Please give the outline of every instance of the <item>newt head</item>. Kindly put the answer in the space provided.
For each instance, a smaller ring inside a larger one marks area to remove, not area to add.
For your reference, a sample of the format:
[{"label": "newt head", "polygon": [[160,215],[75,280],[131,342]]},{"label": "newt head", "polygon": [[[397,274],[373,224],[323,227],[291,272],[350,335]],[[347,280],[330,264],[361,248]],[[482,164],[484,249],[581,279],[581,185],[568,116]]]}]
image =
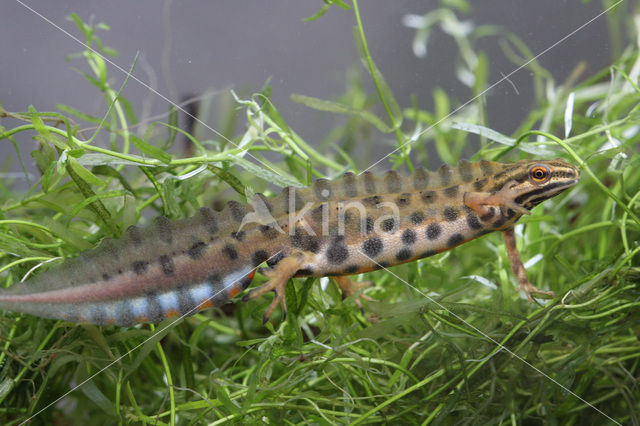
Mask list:
[{"label": "newt head", "polygon": [[531,209],[547,199],[551,198],[572,187],[578,183],[580,176],[580,172],[577,167],[560,159],[555,160],[541,161],[526,160],[517,163],[518,169],[513,172],[513,176],[520,177],[508,182],[505,186],[509,189],[509,193],[513,196],[513,203],[528,212]]}]

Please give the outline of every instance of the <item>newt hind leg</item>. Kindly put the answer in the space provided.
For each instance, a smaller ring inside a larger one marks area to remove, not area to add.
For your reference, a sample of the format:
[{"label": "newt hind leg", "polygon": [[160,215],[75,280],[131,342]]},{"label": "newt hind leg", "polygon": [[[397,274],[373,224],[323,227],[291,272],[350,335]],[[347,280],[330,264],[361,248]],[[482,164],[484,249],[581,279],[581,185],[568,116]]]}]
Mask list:
[{"label": "newt hind leg", "polygon": [[[361,282],[355,281],[347,276],[337,276],[332,278],[334,278],[338,285],[342,289],[343,295],[343,299],[348,297],[356,293],[362,289],[373,285],[373,281],[365,281]],[[376,300],[364,294],[361,294],[355,298],[355,302],[358,307],[362,312],[364,310],[362,300],[371,301]]]},{"label": "newt hind leg", "polygon": [[296,252],[280,260],[273,268],[260,271],[270,279],[261,286],[250,290],[248,294],[243,297],[243,301],[254,299],[270,291],[274,292],[275,296],[272,302],[266,310],[263,316],[263,325],[267,322],[275,309],[279,304],[282,308],[283,312],[283,319],[285,319],[287,311],[285,297],[285,289],[289,279],[293,277],[307,259],[307,255],[303,252]]},{"label": "newt hind leg", "polygon": [[555,293],[551,291],[547,291],[541,290],[532,285],[528,279],[524,266],[517,251],[514,230],[513,228],[509,228],[503,231],[503,235],[506,245],[508,255],[512,270],[518,281],[519,285],[518,289],[525,293],[530,303],[533,303],[533,299],[530,293],[538,293],[550,296],[555,298]]}]

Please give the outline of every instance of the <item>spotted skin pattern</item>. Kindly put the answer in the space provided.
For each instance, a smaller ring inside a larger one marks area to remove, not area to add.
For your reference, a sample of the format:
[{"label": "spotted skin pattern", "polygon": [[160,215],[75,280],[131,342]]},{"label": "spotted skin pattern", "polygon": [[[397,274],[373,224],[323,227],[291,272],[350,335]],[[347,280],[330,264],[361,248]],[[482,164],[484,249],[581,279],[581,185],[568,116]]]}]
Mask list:
[{"label": "spotted skin pattern", "polygon": [[249,286],[258,267],[265,262],[269,266],[259,271],[269,279],[267,283],[248,292],[242,300],[252,299],[272,290],[277,295],[264,314],[265,322],[278,305],[286,312],[284,289],[290,278],[298,276],[334,276],[346,295],[351,295],[369,283],[355,282],[345,276],[400,264],[436,254],[493,231],[503,231],[512,268],[521,288],[531,300],[530,293],[540,291],[529,283],[515,246],[513,226],[520,217],[541,202],[575,185],[579,178],[579,169],[561,160],[539,161],[522,160],[512,164],[483,161],[476,163],[462,161],[455,167],[446,165],[433,173],[420,168],[406,178],[392,170],[378,177],[368,171],[359,176],[349,173],[334,181],[317,179],[310,188],[299,189],[287,188],[277,197],[256,196],[269,213],[269,221],[244,222],[252,207],[232,201],[219,213],[205,207],[188,220],[172,221],[160,216],[147,228],[130,227],[120,240],[105,239],[99,247],[48,271],[25,283],[0,292],[0,309],[77,322],[126,325],[192,314],[205,308],[224,304]]}]

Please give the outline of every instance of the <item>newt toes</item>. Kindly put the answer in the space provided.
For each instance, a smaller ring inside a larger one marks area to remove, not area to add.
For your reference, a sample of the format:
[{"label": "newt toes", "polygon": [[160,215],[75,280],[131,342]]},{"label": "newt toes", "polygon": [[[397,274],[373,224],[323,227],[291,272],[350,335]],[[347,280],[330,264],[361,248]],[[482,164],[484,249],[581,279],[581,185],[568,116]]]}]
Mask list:
[{"label": "newt toes", "polygon": [[[189,315],[201,309],[225,303],[248,287],[258,267],[265,262],[268,267],[260,270],[270,281],[247,293],[242,300],[253,299],[273,290],[275,297],[264,314],[265,322],[279,305],[286,314],[285,288],[290,278],[333,276],[347,297],[368,284],[355,282],[345,277],[431,256],[493,231],[503,232],[512,269],[521,289],[531,301],[531,292],[541,292],[530,284],[516,248],[513,227],[519,218],[538,204],[575,185],[579,179],[579,169],[561,160],[540,161],[522,160],[512,164],[484,161],[473,163],[462,161],[455,167],[445,165],[433,173],[420,168],[408,177],[391,170],[379,177],[367,171],[358,176],[348,173],[336,180],[317,179],[310,187],[301,189],[287,188],[276,197],[268,198],[259,193],[247,206],[232,200],[220,213],[204,207],[190,219],[172,221],[160,216],[147,228],[130,227],[120,240],[105,239],[99,247],[0,293],[0,309],[77,322],[130,325],[140,322],[158,322],[169,317]],[[359,307],[366,296],[360,295],[356,302]]]}]

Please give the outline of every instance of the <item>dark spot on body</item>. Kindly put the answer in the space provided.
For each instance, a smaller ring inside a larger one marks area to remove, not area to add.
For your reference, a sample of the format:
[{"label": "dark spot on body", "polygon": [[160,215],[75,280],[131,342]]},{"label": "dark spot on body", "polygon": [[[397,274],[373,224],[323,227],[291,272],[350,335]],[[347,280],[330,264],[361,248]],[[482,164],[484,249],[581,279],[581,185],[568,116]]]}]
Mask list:
[{"label": "dark spot on body", "polygon": [[206,281],[213,286],[218,285],[222,282],[222,279],[220,275],[216,273],[212,273],[207,276]]},{"label": "dark spot on body", "polygon": [[381,227],[384,232],[391,233],[395,232],[397,229],[397,224],[395,219],[393,218],[389,218],[387,219],[386,219],[382,222]]},{"label": "dark spot on body", "polygon": [[199,209],[199,213],[202,225],[205,229],[205,230],[211,234],[216,234],[218,231],[218,227],[217,222],[214,211],[207,207],[203,207]]},{"label": "dark spot on body", "polygon": [[459,233],[454,233],[447,241],[447,246],[452,247],[456,246],[464,241],[464,239],[463,235]]},{"label": "dark spot on body", "polygon": [[381,239],[377,237],[373,237],[364,241],[362,245],[362,249],[365,254],[370,257],[374,257],[378,255],[382,252],[384,245]]},{"label": "dark spot on body", "polygon": [[424,221],[424,214],[420,211],[416,211],[410,215],[410,222],[414,225],[418,225]]},{"label": "dark spot on body", "polygon": [[297,276],[309,276],[313,275],[313,269],[309,268],[301,268],[303,269],[298,269],[295,274]]},{"label": "dark spot on body", "polygon": [[146,261],[136,261],[132,263],[132,268],[135,274],[139,275],[143,275],[147,270],[149,263]]},{"label": "dark spot on body", "polygon": [[344,274],[353,274],[359,271],[361,266],[354,264],[346,267],[345,268],[343,271]]},{"label": "dark spot on body", "polygon": [[180,315],[192,315],[196,313],[196,307],[195,303],[192,299],[190,294],[187,288],[183,286],[176,288],[175,292],[178,303],[178,310]]},{"label": "dark spot on body", "polygon": [[374,228],[374,221],[371,217],[367,217],[363,219],[361,219],[361,230],[362,230],[367,234],[373,232]]},{"label": "dark spot on body", "polygon": [[387,190],[390,193],[397,193],[401,191],[401,183],[399,174],[395,171],[391,170],[384,175],[384,179]]},{"label": "dark spot on body", "polygon": [[444,189],[444,193],[447,197],[452,198],[456,197],[458,193],[459,189],[459,185],[454,185]]},{"label": "dark spot on body", "polygon": [[492,174],[493,172],[493,167],[489,161],[485,160],[481,160],[479,164],[484,176],[488,176]]},{"label": "dark spot on body", "polygon": [[207,245],[205,242],[201,241],[196,241],[187,251],[187,255],[192,259],[197,260],[195,259],[199,259],[203,256],[206,249]]},{"label": "dark spot on body", "polygon": [[290,235],[290,241],[292,246],[301,249],[305,251],[309,251],[315,253],[319,252],[319,246],[320,246],[318,238],[316,236],[310,235],[301,227],[295,227],[293,235]]},{"label": "dark spot on body", "polygon": [[222,251],[227,258],[232,261],[237,259],[238,257],[238,253],[235,247],[231,245],[227,245],[222,248]]},{"label": "dark spot on body", "polygon": [[487,213],[483,214],[485,215],[480,216],[480,219],[483,221],[487,221],[492,218],[495,214],[495,208],[493,207],[489,207]]},{"label": "dark spot on body", "polygon": [[389,262],[383,261],[382,261],[378,263],[379,267],[382,268],[387,268],[389,266]]},{"label": "dark spot on body", "polygon": [[147,320],[152,323],[159,322],[165,318],[160,305],[158,298],[157,292],[150,292],[146,294],[147,306]]},{"label": "dark spot on body", "polygon": [[272,267],[276,265],[283,259],[286,257],[286,254],[282,252],[280,252],[273,256],[269,259],[266,262],[269,267]]},{"label": "dark spot on body", "polygon": [[450,222],[457,220],[459,213],[458,209],[457,209],[453,207],[445,207],[444,212],[443,210],[443,215],[446,220]]},{"label": "dark spot on body", "polygon": [[429,182],[429,172],[423,168],[419,168],[415,170],[413,177],[413,185],[416,190],[421,190],[427,187]]},{"label": "dark spot on body", "polygon": [[377,196],[368,197],[363,199],[362,202],[365,204],[372,205],[370,206],[375,206],[381,202],[381,197],[376,195]]},{"label": "dark spot on body", "polygon": [[451,181],[453,172],[452,168],[448,165],[444,165],[438,170],[438,174],[440,178],[440,182],[442,186],[448,186]]},{"label": "dark spot on body", "polygon": [[487,182],[487,179],[485,178],[483,179],[479,179],[475,181],[473,185],[475,190],[479,192],[483,189]]},{"label": "dark spot on body", "polygon": [[227,203],[231,216],[232,219],[237,222],[241,222],[243,219],[246,213],[245,208],[241,203],[232,200]]},{"label": "dark spot on body", "polygon": [[408,205],[410,203],[411,195],[410,193],[404,193],[397,197],[397,205],[400,207],[404,207]]},{"label": "dark spot on body", "polygon": [[235,231],[231,233],[231,237],[237,240],[238,241],[243,241],[246,235],[245,231],[239,231],[235,232]]},{"label": "dark spot on body", "polygon": [[341,244],[334,244],[327,249],[326,256],[327,259],[330,264],[339,264],[344,263],[348,259],[349,255],[348,249],[345,245]]},{"label": "dark spot on body", "polygon": [[422,201],[426,204],[431,204],[436,200],[437,196],[435,191],[425,191],[421,193],[421,197]]},{"label": "dark spot on body", "polygon": [[500,228],[505,225],[506,221],[506,217],[502,216],[494,222],[493,225],[494,228]]},{"label": "dark spot on body", "polygon": [[278,237],[279,231],[275,228],[273,226],[267,225],[260,225],[259,229],[260,231],[266,239],[274,239]]},{"label": "dark spot on body", "polygon": [[343,177],[343,181],[344,189],[346,196],[351,197],[356,197],[358,194],[356,183],[356,178],[354,174],[348,171]]},{"label": "dark spot on body", "polygon": [[161,265],[162,272],[166,275],[170,275],[174,273],[175,269],[174,263],[172,258],[171,257],[166,255],[163,255],[159,257],[160,266]]},{"label": "dark spot on body", "polygon": [[372,194],[376,193],[376,181],[375,177],[373,173],[369,171],[367,171],[363,173],[365,191],[370,194]]},{"label": "dark spot on body", "polygon": [[134,325],[136,322],[132,315],[132,307],[130,301],[123,300],[119,302],[115,305],[115,310],[116,324],[123,326],[127,326]]},{"label": "dark spot on body", "polygon": [[259,265],[268,259],[268,254],[266,250],[261,249],[256,251],[252,254],[252,264],[253,266],[257,266]]},{"label": "dark spot on body", "polygon": [[154,224],[160,240],[161,241],[167,244],[171,244],[173,240],[172,231],[172,224],[170,220],[163,216],[159,216],[154,219]]},{"label": "dark spot on body", "polygon": [[143,240],[142,234],[140,230],[137,226],[131,226],[127,228],[126,233],[129,239],[134,245],[139,246],[142,244]]},{"label": "dark spot on body", "polygon": [[469,162],[465,160],[461,160],[458,164],[458,169],[461,179],[465,182],[469,182],[473,179],[473,175],[472,164]]},{"label": "dark spot on body", "polygon": [[397,254],[396,255],[396,259],[400,261],[404,261],[410,259],[412,256],[412,252],[410,249],[404,248],[400,250],[399,250]]},{"label": "dark spot on body", "polygon": [[473,212],[469,212],[466,216],[467,223],[470,229],[475,229],[473,230],[481,229],[482,225],[479,220],[477,215]]},{"label": "dark spot on body", "polygon": [[442,226],[437,223],[432,223],[427,226],[426,231],[426,235],[429,240],[434,240],[438,238],[441,235],[442,231]]},{"label": "dark spot on body", "polygon": [[352,223],[353,221],[354,215],[349,211],[344,211],[344,209],[341,213],[343,214],[344,223],[347,225]]},{"label": "dark spot on body", "polygon": [[415,243],[416,239],[416,233],[414,230],[410,229],[406,229],[402,234],[401,238],[404,245],[411,245]]}]

